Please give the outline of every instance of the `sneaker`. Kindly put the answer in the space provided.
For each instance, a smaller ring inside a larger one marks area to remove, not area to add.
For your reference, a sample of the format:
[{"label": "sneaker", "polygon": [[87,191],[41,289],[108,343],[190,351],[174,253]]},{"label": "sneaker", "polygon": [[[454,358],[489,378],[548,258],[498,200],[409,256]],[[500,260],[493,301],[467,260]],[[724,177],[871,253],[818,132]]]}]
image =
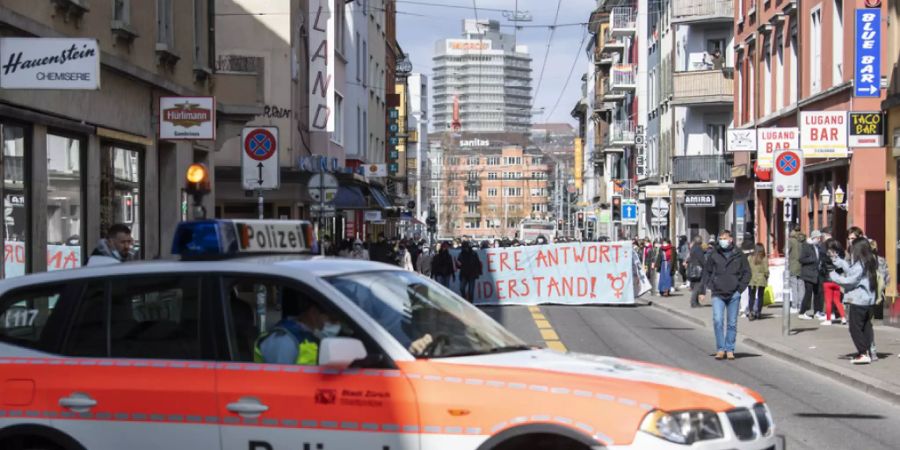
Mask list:
[{"label": "sneaker", "polygon": [[826,315],[822,312],[819,312],[815,314],[815,318],[819,320],[824,320],[826,319]]},{"label": "sneaker", "polygon": [[878,360],[877,351],[877,350],[874,344],[873,344],[870,349],[869,354],[870,358],[873,362]]},{"label": "sneaker", "polygon": [[726,354],[727,360],[731,361],[735,360],[735,356],[733,352],[727,352]]},{"label": "sneaker", "polygon": [[799,314],[799,308],[793,307],[790,308],[790,313],[793,314]]},{"label": "sneaker", "polygon": [[822,326],[828,326],[832,325],[832,321],[830,320],[824,320],[820,322],[821,327]]},{"label": "sneaker", "polygon": [[867,364],[871,363],[871,359],[868,355],[862,354],[851,359],[851,363],[855,365]]},{"label": "sneaker", "polygon": [[803,320],[813,320],[814,318],[814,317],[807,314],[799,314],[798,317],[798,319]]},{"label": "sneaker", "polygon": [[841,325],[845,325],[845,327],[848,323],[846,318],[842,318],[840,323]]},{"label": "sneaker", "polygon": [[725,357],[725,352],[723,351],[718,351],[715,355],[715,359],[718,360],[723,360]]}]

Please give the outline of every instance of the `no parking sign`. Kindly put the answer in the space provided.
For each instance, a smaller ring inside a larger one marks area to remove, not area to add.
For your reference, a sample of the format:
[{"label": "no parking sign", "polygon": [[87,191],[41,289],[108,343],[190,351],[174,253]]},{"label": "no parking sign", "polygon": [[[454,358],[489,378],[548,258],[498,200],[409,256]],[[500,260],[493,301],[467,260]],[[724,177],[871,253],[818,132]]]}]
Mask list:
[{"label": "no parking sign", "polygon": [[795,150],[779,150],[775,152],[774,165],[773,193],[775,198],[800,198],[803,194],[803,158],[799,151]]},{"label": "no parking sign", "polygon": [[278,189],[280,183],[278,155],[278,127],[245,127],[242,133],[242,185],[245,190],[261,190]]}]

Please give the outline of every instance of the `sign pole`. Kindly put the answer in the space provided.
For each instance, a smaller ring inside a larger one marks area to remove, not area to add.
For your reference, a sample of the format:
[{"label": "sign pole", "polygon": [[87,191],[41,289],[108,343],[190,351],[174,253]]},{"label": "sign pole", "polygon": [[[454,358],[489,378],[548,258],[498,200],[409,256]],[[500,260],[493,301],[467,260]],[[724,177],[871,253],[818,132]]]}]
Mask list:
[{"label": "sign pole", "polygon": [[[317,223],[317,229],[316,235],[321,239],[324,237],[321,234],[323,226],[323,221],[325,202],[325,177],[323,171],[323,175],[319,177],[319,213]],[[323,255],[325,254],[324,247],[325,247],[324,243],[320,243],[319,248],[320,254]]]},{"label": "sign pole", "polygon": [[790,254],[790,241],[792,200],[789,198],[784,198],[785,244],[784,256],[785,264],[785,268],[783,276],[782,301],[782,312],[783,316],[782,333],[783,336],[789,336],[790,332],[790,309],[792,298],[792,293],[790,285],[790,272],[789,268]]},{"label": "sign pole", "polygon": [[264,203],[263,190],[261,189],[257,189],[258,203],[258,215],[260,220],[264,220]]}]

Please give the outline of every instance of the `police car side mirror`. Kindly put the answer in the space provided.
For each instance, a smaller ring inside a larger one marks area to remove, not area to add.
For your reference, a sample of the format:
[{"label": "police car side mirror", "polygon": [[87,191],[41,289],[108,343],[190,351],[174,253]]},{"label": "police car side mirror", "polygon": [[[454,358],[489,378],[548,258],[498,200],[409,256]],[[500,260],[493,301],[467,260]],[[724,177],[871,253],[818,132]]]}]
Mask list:
[{"label": "police car side mirror", "polygon": [[347,368],[354,362],[366,358],[367,354],[366,350],[362,342],[357,339],[345,337],[331,337],[323,339],[320,343],[319,356],[319,365],[324,367],[342,370]]}]

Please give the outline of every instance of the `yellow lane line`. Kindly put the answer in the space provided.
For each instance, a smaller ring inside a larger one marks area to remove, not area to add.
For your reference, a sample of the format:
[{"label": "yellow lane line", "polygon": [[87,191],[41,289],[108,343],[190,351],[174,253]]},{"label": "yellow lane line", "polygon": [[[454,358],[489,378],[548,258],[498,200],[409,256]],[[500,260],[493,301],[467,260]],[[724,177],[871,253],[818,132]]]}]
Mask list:
[{"label": "yellow lane line", "polygon": [[567,350],[566,346],[562,343],[558,335],[542,312],[538,306],[529,306],[528,309],[547,347],[555,351],[566,352]]}]

